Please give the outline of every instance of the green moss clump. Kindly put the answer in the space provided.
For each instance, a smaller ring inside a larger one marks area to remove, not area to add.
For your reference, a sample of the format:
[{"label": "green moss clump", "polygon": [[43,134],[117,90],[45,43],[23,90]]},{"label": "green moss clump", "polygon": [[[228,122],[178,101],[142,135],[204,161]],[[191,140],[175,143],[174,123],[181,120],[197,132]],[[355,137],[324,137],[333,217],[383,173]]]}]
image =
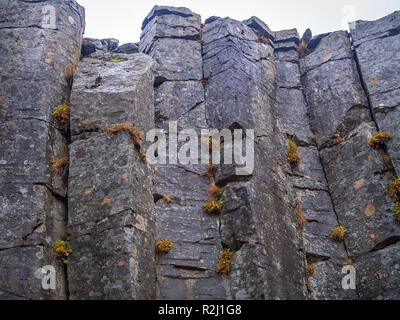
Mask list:
[{"label": "green moss clump", "polygon": [[383,132],[379,131],[372,139],[370,139],[369,143],[372,148],[377,149],[383,148],[389,140],[390,141],[393,137],[393,136],[391,132]]},{"label": "green moss clump", "polygon": [[399,198],[400,196],[400,179],[398,178],[394,178],[394,179],[390,184],[389,192],[389,196],[393,198]]},{"label": "green moss clump", "polygon": [[67,264],[68,263],[67,258],[72,252],[72,250],[68,242],[60,240],[56,242],[53,248],[54,254],[57,259],[61,262],[65,264]]},{"label": "green moss clump", "polygon": [[212,214],[219,214],[222,209],[223,205],[223,201],[221,199],[220,201],[214,200],[215,201],[210,201],[203,205],[203,208],[207,213]]},{"label": "green moss clump", "polygon": [[394,215],[397,221],[400,222],[400,202],[396,202],[394,210]]},{"label": "green moss clump", "polygon": [[347,232],[346,228],[340,225],[332,230],[332,235],[335,239],[340,240],[344,240],[345,237]]},{"label": "green moss clump", "polygon": [[108,60],[110,61],[108,62],[118,63],[127,61],[129,59],[123,58],[112,58]]},{"label": "green moss clump", "polygon": [[159,254],[165,254],[171,251],[173,246],[173,242],[168,238],[166,239],[162,239],[161,241],[157,242],[156,247],[156,252]]},{"label": "green moss clump", "polygon": [[298,148],[296,144],[293,140],[289,139],[289,147],[288,160],[291,166],[293,172],[298,166],[299,166],[301,162],[301,158],[298,152]]},{"label": "green moss clump", "polygon": [[67,132],[69,127],[70,121],[70,105],[69,105],[65,103],[62,105],[57,106],[53,112],[52,111],[52,116],[54,120],[57,127],[61,130],[65,132]]},{"label": "green moss clump", "polygon": [[228,249],[224,249],[220,254],[218,258],[219,258],[219,263],[217,267],[217,273],[225,275],[227,275],[230,273],[232,264],[233,257],[235,253],[235,251]]}]

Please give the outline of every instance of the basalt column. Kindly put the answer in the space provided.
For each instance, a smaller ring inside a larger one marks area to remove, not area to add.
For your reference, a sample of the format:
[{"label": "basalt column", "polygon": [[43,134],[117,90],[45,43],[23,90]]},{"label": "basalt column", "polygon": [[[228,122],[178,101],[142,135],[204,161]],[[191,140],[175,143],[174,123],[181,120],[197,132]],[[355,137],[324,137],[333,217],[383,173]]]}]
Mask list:
[{"label": "basalt column", "polygon": [[310,112],[308,108],[301,80],[299,64],[299,53],[297,49],[300,40],[296,29],[274,32],[275,57],[278,75],[279,97],[278,111],[282,117],[283,130],[296,146],[300,159],[299,166],[291,168],[288,163],[286,173],[291,176],[296,198],[296,214],[298,221],[298,227],[303,236],[302,247],[307,257],[308,268],[306,273],[309,278],[307,285],[311,299],[347,299],[355,297],[354,292],[341,289],[341,266],[346,264],[346,254],[343,243],[336,241],[332,238],[331,231],[338,223],[316,143],[316,137],[312,131],[310,123]]},{"label": "basalt column", "polygon": [[[0,173],[0,299],[66,299],[68,294],[66,278],[64,267],[53,255],[53,246],[55,242],[66,238],[66,189],[65,180],[53,169],[52,161],[68,156],[66,134],[58,129],[54,124],[51,115],[56,107],[68,101],[70,83],[73,71],[79,58],[84,24],[84,10],[73,0],[27,1],[9,1],[0,2]],[[40,277],[42,276],[41,268],[50,265],[56,269],[56,290],[42,290]]]},{"label": "basalt column", "polygon": [[268,34],[260,34],[243,23],[227,18],[215,18],[207,20],[203,30],[203,45],[204,75],[208,82],[206,89],[206,111],[210,127],[221,129],[254,129],[255,143],[254,170],[237,174],[236,169],[240,166],[220,165],[216,177],[216,183],[225,188],[223,195],[224,206],[221,216],[220,229],[222,246],[236,251],[233,262],[232,272],[227,278],[229,297],[235,299],[304,299],[306,295],[305,290],[305,257],[298,249],[301,239],[297,228],[294,196],[290,182],[283,168],[287,163],[288,140],[280,129],[277,110],[277,74],[274,62],[274,50],[268,39]]},{"label": "basalt column", "polygon": [[74,251],[69,259],[68,271],[70,294],[70,299],[155,299],[155,266],[154,255],[155,233],[153,190],[150,167],[146,162],[144,150],[139,137],[154,127],[153,88],[154,79],[153,60],[142,54],[120,55],[101,59],[84,58],[80,63],[74,79],[71,100],[71,131],[72,141],[70,152],[68,239]]},{"label": "basalt column", "polygon": [[[399,128],[400,112],[400,10],[389,15],[376,21],[358,21],[350,25],[356,60],[358,64],[361,78],[368,96],[372,113],[378,130],[392,133],[393,137],[386,145],[386,162],[389,166],[389,172],[396,176],[400,173],[400,132]],[[365,284],[360,289],[360,297],[368,299],[373,298],[400,299],[400,266],[399,262],[400,250],[400,236],[399,231],[400,225],[390,213],[393,215],[395,205],[400,199],[392,199],[391,204],[387,204],[385,219],[385,228],[376,232],[377,244],[373,253],[360,259],[359,264],[361,279]],[[381,186],[383,192],[388,192],[388,184]]]},{"label": "basalt column", "polygon": [[[400,226],[393,217],[393,200],[388,197],[388,187],[393,174],[379,151],[370,147],[369,140],[376,134],[376,126],[371,118],[367,97],[362,87],[356,64],[353,58],[349,36],[345,30],[315,37],[307,47],[312,52],[300,60],[302,79],[310,112],[311,125],[316,135],[316,139],[334,208],[339,224],[345,227],[347,231],[344,241],[347,257],[346,263],[355,266],[357,286],[355,293],[357,298],[398,297],[399,274],[397,261],[398,253],[396,246],[389,246],[400,236]],[[329,277],[337,276],[344,265],[326,269],[324,264],[316,264],[316,272],[311,281],[325,273]]]},{"label": "basalt column", "polygon": [[[154,179],[156,210],[157,240],[168,238],[173,241],[173,248],[167,255],[157,255],[157,299],[226,299],[226,294],[221,278],[216,272],[219,254],[222,249],[218,229],[217,217],[209,215],[203,211],[202,206],[208,199],[209,180],[201,174],[207,170],[207,165],[183,164],[169,159],[167,164],[161,164],[154,167]],[[173,126],[180,134],[185,134],[185,129],[196,129],[199,135],[199,129],[207,127],[205,107],[202,55],[201,32],[201,17],[184,8],[163,7],[155,6],[144,22],[140,45],[140,51],[150,55],[156,61],[155,74],[155,115],[157,128],[164,129],[168,137],[174,133],[169,131],[169,123],[174,121]]]}]

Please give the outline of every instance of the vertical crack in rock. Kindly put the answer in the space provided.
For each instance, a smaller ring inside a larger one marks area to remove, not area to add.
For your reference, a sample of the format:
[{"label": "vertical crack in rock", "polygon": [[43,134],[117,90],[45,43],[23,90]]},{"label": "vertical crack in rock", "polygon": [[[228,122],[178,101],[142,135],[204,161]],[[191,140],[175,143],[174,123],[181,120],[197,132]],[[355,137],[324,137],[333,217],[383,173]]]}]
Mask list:
[{"label": "vertical crack in rock", "polygon": [[[366,297],[378,299],[381,291],[391,292],[393,285],[387,283],[384,277],[379,279],[373,274],[381,268],[390,274],[397,272],[386,270],[393,260],[383,261],[372,267],[365,265],[367,256],[374,260],[373,254],[367,254],[383,240],[399,236],[400,229],[393,217],[393,203],[387,195],[392,173],[387,170],[379,152],[369,146],[369,141],[376,132],[376,126],[371,117],[367,96],[362,87],[353,54],[349,37],[346,32],[339,31],[331,33],[323,37],[311,53],[300,61],[303,82],[311,116],[311,124],[316,134],[316,139],[335,212],[339,222],[346,228],[345,247],[357,273],[357,297],[362,300]],[[375,294],[366,282],[375,277],[374,284]],[[342,266],[338,266],[337,273],[341,279],[340,270]]]},{"label": "vertical crack in rock", "polygon": [[[84,9],[72,0],[62,1],[54,0],[43,2],[23,2],[14,0],[2,2],[0,6],[1,17],[0,28],[0,62],[1,68],[0,105],[1,130],[0,147],[0,170],[4,173],[1,177],[0,204],[0,249],[6,249],[0,252],[0,299],[20,298],[25,299],[68,299],[68,292],[64,266],[54,258],[53,246],[56,241],[66,237],[65,220],[67,216],[65,180],[52,169],[52,161],[68,155],[67,140],[53,124],[51,116],[54,109],[68,100],[69,90],[68,78],[79,56],[84,24]],[[41,283],[41,268],[47,265],[54,266],[56,273],[56,290],[43,290]],[[45,14],[52,14],[44,10],[45,5],[54,9],[56,21],[55,25],[43,24]]]}]

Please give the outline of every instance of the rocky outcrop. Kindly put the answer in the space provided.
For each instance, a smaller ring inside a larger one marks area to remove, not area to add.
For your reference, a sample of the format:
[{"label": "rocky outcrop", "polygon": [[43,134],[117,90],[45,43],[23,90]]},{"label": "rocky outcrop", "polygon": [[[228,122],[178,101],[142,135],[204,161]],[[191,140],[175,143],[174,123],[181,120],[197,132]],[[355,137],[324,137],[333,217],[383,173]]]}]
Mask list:
[{"label": "rocky outcrop", "polygon": [[[65,222],[67,211],[65,182],[52,169],[52,160],[68,156],[67,141],[65,136],[53,123],[51,115],[56,106],[68,101],[73,71],[78,63],[84,26],[84,10],[74,1],[51,0],[44,2],[3,1],[0,5],[0,61],[1,67],[0,106],[0,169],[1,173],[0,182],[0,299],[38,299],[42,297],[53,299],[66,299],[68,295],[67,281],[64,266],[53,257],[53,246],[56,241],[66,237],[67,232]],[[43,291],[40,278],[42,274],[40,268],[53,265],[57,273],[56,290]]]},{"label": "rocky outcrop", "polygon": [[[399,100],[399,11],[376,21],[358,21],[351,24],[351,32],[340,31],[314,36],[308,29],[301,39],[296,29],[273,31],[256,16],[242,22],[227,18],[211,17],[202,24],[201,17],[186,8],[155,6],[143,22],[140,44],[120,45],[117,39],[82,39],[85,12],[76,2],[56,0],[28,2],[12,1],[0,4],[0,127],[0,299],[236,299],[327,299],[399,299],[400,224],[393,215],[395,205],[400,200],[388,195],[389,185],[400,171]],[[200,157],[202,151],[209,153],[210,144],[219,147],[223,160],[230,139],[240,128],[243,132],[236,136],[246,148],[234,153],[235,157],[254,148],[254,170],[245,170],[236,164],[221,164],[215,167]],[[146,133],[155,128],[168,140],[167,164],[154,163],[150,154],[146,155]],[[199,138],[206,129],[224,130],[223,139],[210,139],[210,131],[200,139],[199,153],[186,154],[186,162],[179,164],[172,151],[182,147],[193,138],[192,128]],[[57,240],[65,240],[73,248],[67,264],[55,258],[53,246]],[[220,252],[228,249],[234,252],[230,273],[217,273]],[[377,150],[370,146],[370,139],[379,131],[391,131],[393,139]],[[56,290],[45,290],[41,280],[49,266],[56,270]],[[71,111],[63,115],[70,120],[63,128],[53,115],[59,104]],[[173,242],[172,250],[165,254],[155,250],[156,242],[168,238]],[[203,204],[215,198],[216,189],[222,209],[207,213]],[[342,278],[354,269],[356,287],[344,289]],[[334,238],[332,231],[342,225],[347,232],[343,238]]]}]

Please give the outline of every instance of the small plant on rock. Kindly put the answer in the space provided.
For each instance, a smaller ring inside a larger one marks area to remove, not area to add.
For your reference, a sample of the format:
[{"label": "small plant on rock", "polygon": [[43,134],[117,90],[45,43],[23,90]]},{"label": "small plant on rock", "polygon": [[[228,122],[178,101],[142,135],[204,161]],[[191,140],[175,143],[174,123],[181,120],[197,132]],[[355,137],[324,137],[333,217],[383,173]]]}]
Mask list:
[{"label": "small plant on rock", "polygon": [[130,124],[124,123],[120,124],[116,124],[111,127],[104,130],[104,133],[109,134],[113,137],[117,134],[118,134],[122,132],[127,132],[131,135],[133,143],[136,148],[139,152],[140,156],[143,161],[146,161],[146,155],[145,151],[143,147],[142,133],[139,131],[133,128]]},{"label": "small plant on rock", "polygon": [[68,263],[67,258],[72,252],[72,250],[68,242],[60,240],[56,242],[53,248],[54,254],[57,259],[61,262],[65,264],[67,264]]},{"label": "small plant on rock", "polygon": [[55,159],[51,160],[52,165],[53,169],[53,172],[57,175],[61,177],[65,177],[68,171],[69,167],[69,158],[67,157],[63,157],[59,159]]},{"label": "small plant on rock", "polygon": [[307,275],[310,277],[312,277],[315,273],[316,272],[315,267],[309,264],[307,266]]},{"label": "small plant on rock", "polygon": [[212,214],[218,214],[222,210],[223,204],[222,202],[218,201],[214,200],[216,201],[210,201],[204,204],[203,207],[203,208],[207,213]]},{"label": "small plant on rock", "polygon": [[210,182],[214,181],[214,176],[217,169],[217,165],[213,164],[209,164],[208,168],[207,169],[204,173],[201,174],[202,178],[204,176],[208,178]]},{"label": "small plant on rock", "polygon": [[289,147],[288,160],[291,166],[293,172],[300,164],[301,162],[301,160],[300,156],[298,152],[298,148],[296,144],[293,140],[289,139]]},{"label": "small plant on rock", "polygon": [[400,222],[400,202],[396,202],[394,210],[394,215],[397,221]]},{"label": "small plant on rock", "polygon": [[163,197],[164,201],[169,204],[171,204],[173,202],[172,198],[166,195],[164,196]]},{"label": "small plant on rock", "polygon": [[393,198],[399,198],[400,196],[400,179],[398,178],[394,178],[392,182],[390,183],[389,192],[389,196]]},{"label": "small plant on rock", "polygon": [[383,148],[389,140],[390,141],[393,137],[393,136],[391,132],[383,132],[379,131],[372,139],[370,139],[369,143],[372,148],[377,149]]},{"label": "small plant on rock", "polygon": [[340,225],[332,230],[332,235],[336,240],[340,240],[340,241],[344,240],[345,237],[347,232],[346,228]]},{"label": "small plant on rock", "polygon": [[173,244],[173,242],[168,238],[164,239],[163,239],[158,242],[157,242],[156,246],[156,250],[158,254],[164,254],[168,253],[172,250]]},{"label": "small plant on rock", "polygon": [[224,249],[220,254],[218,258],[219,258],[219,263],[217,267],[217,273],[224,275],[228,275],[230,273],[232,264],[233,257],[235,253],[235,251],[228,249]]},{"label": "small plant on rock", "polygon": [[62,105],[57,106],[53,112],[52,111],[52,116],[57,127],[61,130],[65,132],[67,132],[69,127],[70,121],[70,105],[69,105],[65,103]]}]

